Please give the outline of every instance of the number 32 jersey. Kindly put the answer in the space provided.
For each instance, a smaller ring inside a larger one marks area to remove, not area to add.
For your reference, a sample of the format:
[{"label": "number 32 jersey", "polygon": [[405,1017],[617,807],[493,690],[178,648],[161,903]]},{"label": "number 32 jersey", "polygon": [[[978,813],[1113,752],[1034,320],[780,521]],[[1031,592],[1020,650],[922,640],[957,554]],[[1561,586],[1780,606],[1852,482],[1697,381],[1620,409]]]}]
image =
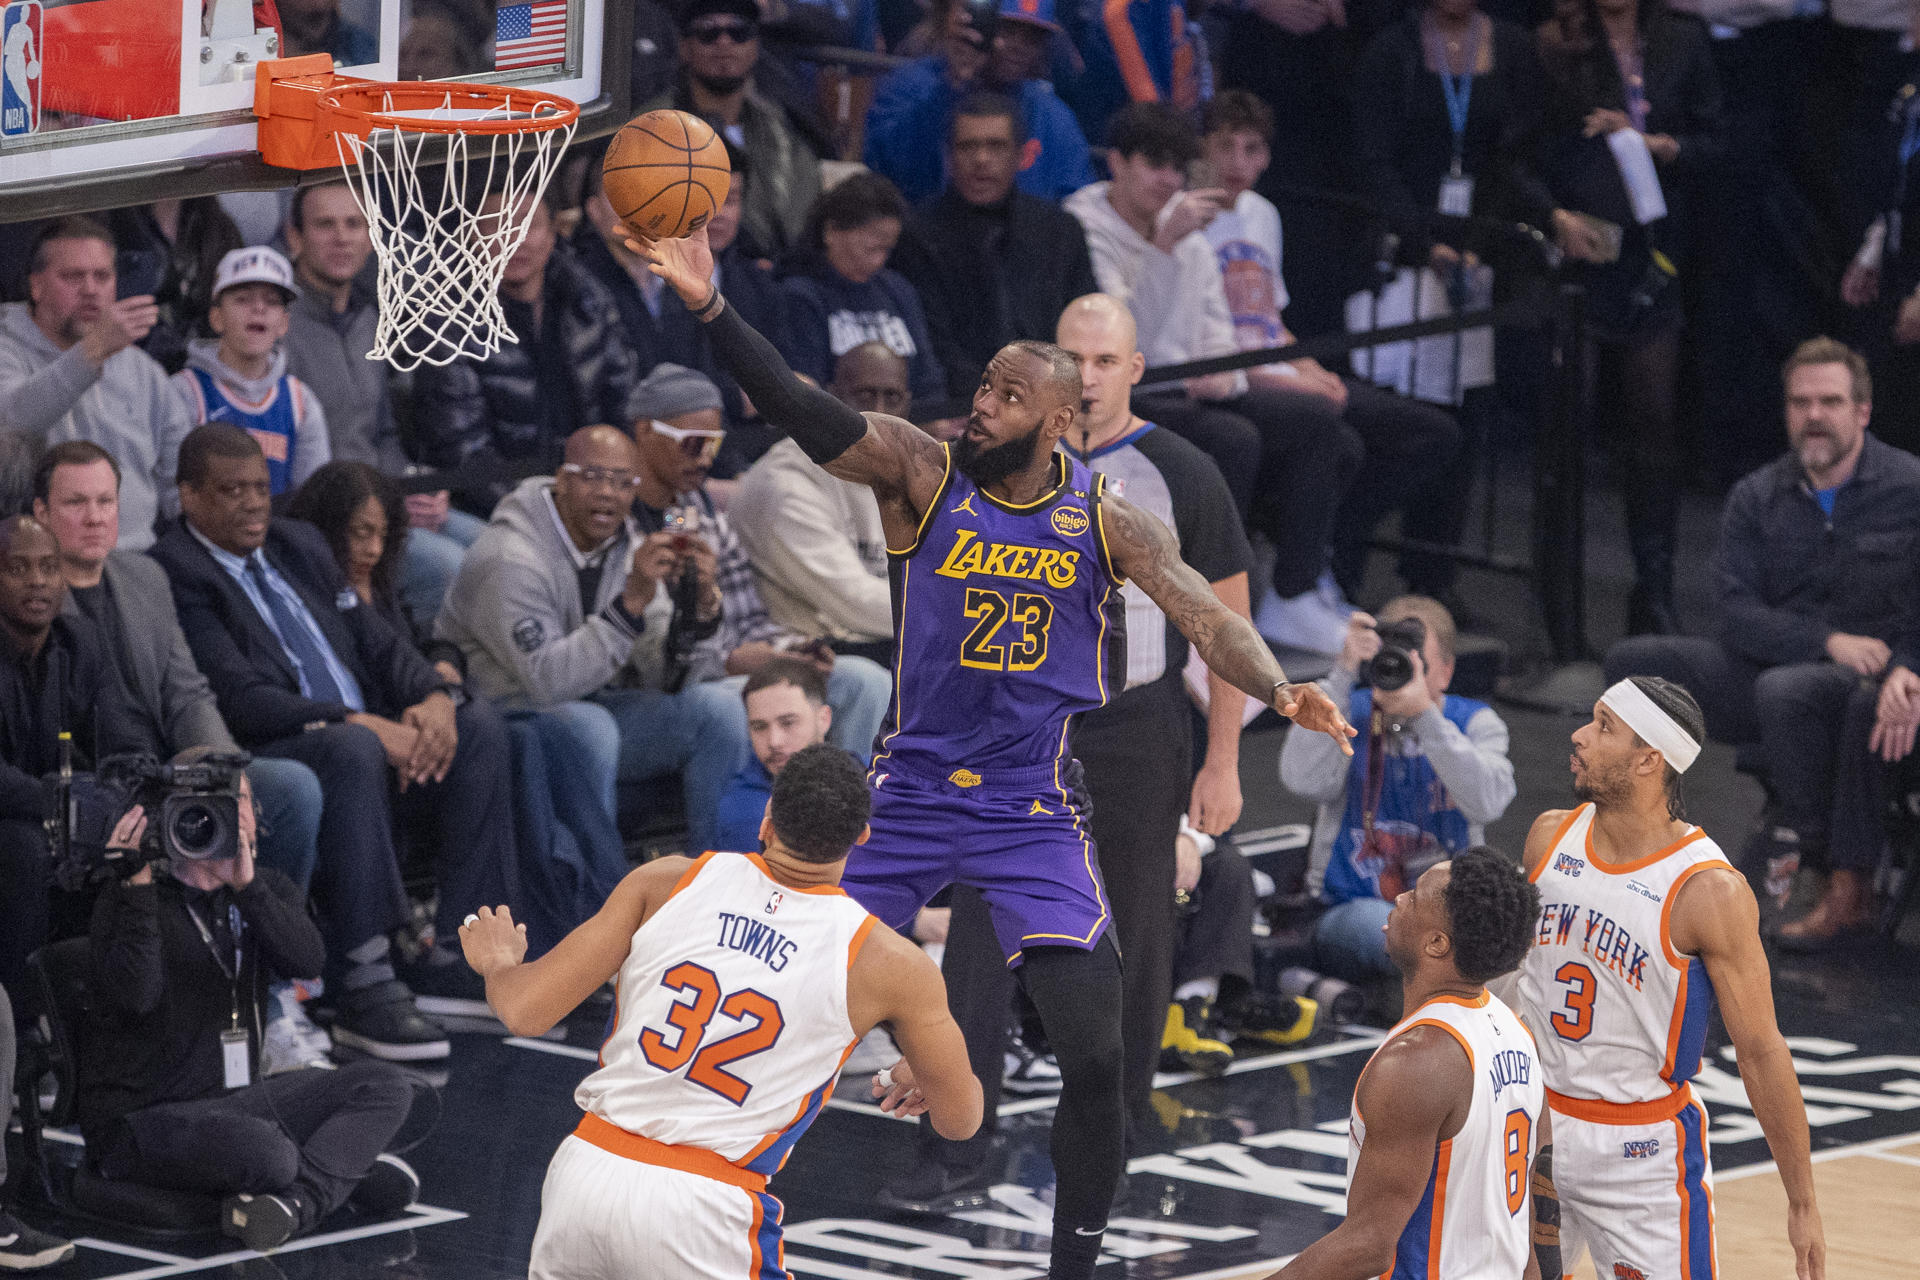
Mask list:
[{"label": "number 32 jersey", "polygon": [[706,1149],[753,1173],[773,1175],[820,1110],[857,1039],[847,1010],[848,971],[877,920],[837,888],[794,889],[772,880],[758,855],[710,851],[693,865],[658,911],[635,933],[628,958],[617,975],[613,1027],[600,1055],[600,1067],[579,1084],[574,1099],[583,1110],[620,1128],[664,1144]]},{"label": "number 32 jersey", "polygon": [[1596,863],[1589,840],[1594,808],[1585,803],[1570,814],[1533,877],[1543,905],[1533,947],[1522,965],[1518,1007],[1537,1036],[1548,1083],[1552,1091],[1571,1097],[1621,1104],[1648,1102],[1669,1096],[1698,1072],[1714,995],[1702,960],[1676,951],[1670,933],[1672,905],[1685,883],[1703,871],[1732,868],[1719,847],[1696,826],[1667,848],[1628,864],[1613,866]]}]

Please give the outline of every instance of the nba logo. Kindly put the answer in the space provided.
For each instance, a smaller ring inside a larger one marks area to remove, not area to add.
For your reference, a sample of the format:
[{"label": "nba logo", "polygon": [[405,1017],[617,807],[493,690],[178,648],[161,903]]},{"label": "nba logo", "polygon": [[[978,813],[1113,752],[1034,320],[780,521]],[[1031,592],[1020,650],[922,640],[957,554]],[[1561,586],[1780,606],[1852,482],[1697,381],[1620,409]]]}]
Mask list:
[{"label": "nba logo", "polygon": [[38,0],[25,0],[6,5],[0,12],[0,137],[19,137],[34,133],[38,128],[41,97],[42,49],[42,7]]},{"label": "nba logo", "polygon": [[772,915],[776,913],[784,900],[784,893],[775,890],[770,895],[763,910],[763,914]]}]

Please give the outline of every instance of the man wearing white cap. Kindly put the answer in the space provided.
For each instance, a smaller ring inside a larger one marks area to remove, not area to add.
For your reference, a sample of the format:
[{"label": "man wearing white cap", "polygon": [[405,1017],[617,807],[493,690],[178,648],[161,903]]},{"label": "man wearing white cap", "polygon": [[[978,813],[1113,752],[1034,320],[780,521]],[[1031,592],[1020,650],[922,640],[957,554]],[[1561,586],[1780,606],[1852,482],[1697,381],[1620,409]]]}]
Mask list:
[{"label": "man wearing white cap", "polygon": [[1559,1196],[1535,1195],[1542,1275],[1573,1272],[1581,1252],[1590,1253],[1598,1275],[1707,1280],[1717,1275],[1706,1112],[1687,1083],[1698,1070],[1716,995],[1746,1091],[1788,1192],[1788,1231],[1800,1280],[1824,1280],[1825,1247],[1811,1171],[1807,1120],[1787,1045],[1777,1028],[1754,894],[1714,842],[1683,817],[1679,785],[1706,736],[1701,708],[1683,687],[1654,677],[1632,677],[1610,687],[1595,706],[1593,719],[1573,734],[1572,773],[1578,808],[1544,812],[1529,831],[1524,861],[1543,903],[1533,947],[1520,971],[1517,1007],[1537,1040],[1552,1116],[1551,1139],[1538,1158]]},{"label": "man wearing white cap", "polygon": [[281,345],[290,327],[290,305],[297,296],[291,263],[273,248],[244,247],[227,253],[218,265],[208,320],[217,338],[190,341],[187,366],[171,379],[196,425],[212,421],[228,422],[248,432],[260,445],[267,460],[272,493],[276,496],[295,488],[332,457],[324,410],[305,383],[287,372],[287,354]]}]

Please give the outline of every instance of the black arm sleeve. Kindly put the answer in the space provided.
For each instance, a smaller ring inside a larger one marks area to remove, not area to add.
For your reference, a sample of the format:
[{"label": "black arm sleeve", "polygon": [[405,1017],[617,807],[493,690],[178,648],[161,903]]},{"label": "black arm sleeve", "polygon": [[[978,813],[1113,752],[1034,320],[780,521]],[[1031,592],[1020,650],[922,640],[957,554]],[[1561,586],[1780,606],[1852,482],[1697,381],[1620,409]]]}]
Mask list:
[{"label": "black arm sleeve", "polygon": [[790,434],[814,462],[824,465],[839,457],[866,435],[867,425],[863,416],[828,393],[799,379],[772,345],[728,305],[706,327],[717,362],[734,378],[767,423]]}]

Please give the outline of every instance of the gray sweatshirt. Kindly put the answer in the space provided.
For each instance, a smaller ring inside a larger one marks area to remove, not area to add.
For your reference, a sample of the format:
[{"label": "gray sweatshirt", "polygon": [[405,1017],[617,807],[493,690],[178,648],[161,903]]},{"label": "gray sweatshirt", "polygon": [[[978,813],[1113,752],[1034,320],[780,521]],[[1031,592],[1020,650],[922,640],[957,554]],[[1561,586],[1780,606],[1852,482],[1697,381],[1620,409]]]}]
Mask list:
[{"label": "gray sweatshirt", "polygon": [[659,655],[673,607],[663,584],[643,614],[643,630],[635,630],[613,602],[621,595],[639,534],[629,521],[602,552],[606,558],[590,616],[581,606],[578,572],[586,561],[564,530],[551,499],[552,477],[532,477],[524,481],[498,503],[488,527],[468,549],[436,621],[435,634],[459,646],[467,658],[469,687],[511,709],[539,709],[586,697],[613,683],[631,662],[642,673],[660,668]]},{"label": "gray sweatshirt", "polygon": [[783,437],[746,472],[726,514],[751,560],[755,583],[771,617],[784,626],[804,635],[838,641],[869,642],[889,640],[893,631],[885,537],[876,500],[870,488],[836,478],[811,461],[795,441]]},{"label": "gray sweatshirt", "polygon": [[306,383],[326,408],[332,457],[368,463],[384,474],[398,476],[408,465],[395,422],[389,382],[392,371],[384,361],[368,360],[377,324],[376,304],[371,292],[356,285],[345,313],[335,313],[326,295],[301,283],[299,297],[291,304],[289,332],[283,348],[288,353],[288,370]]},{"label": "gray sweatshirt", "polygon": [[119,548],[141,552],[153,546],[156,517],[178,513],[175,471],[180,442],[194,425],[160,365],[136,346],[121,350],[96,370],[77,343],[63,352],[36,324],[26,303],[0,305],[0,431],[21,433],[42,447],[83,438],[111,452],[121,470]]},{"label": "gray sweatshirt", "polygon": [[[1483,708],[1468,719],[1464,734],[1437,707],[1431,706],[1389,739],[1388,750],[1400,754],[1424,754],[1454,805],[1469,821],[1469,839],[1476,844],[1484,842],[1484,826],[1500,818],[1517,793],[1506,725],[1491,708]],[[1335,838],[1343,819],[1351,761],[1329,735],[1289,729],[1279,758],[1279,774],[1282,784],[1294,794],[1317,803],[1307,880],[1309,890],[1318,895]],[[1318,683],[1341,708],[1349,707],[1356,676],[1337,666]],[[1357,724],[1364,736],[1355,740],[1356,757],[1364,749],[1366,726]]]},{"label": "gray sweatshirt", "polygon": [[[278,391],[278,382],[288,371],[285,342],[273,351],[266,374],[258,378],[247,378],[220,358],[220,343],[212,338],[189,341],[187,367],[172,376],[172,382],[195,426],[207,420],[199,384],[192,370],[202,370],[214,379],[222,394],[243,410],[267,410]],[[293,444],[290,490],[295,489],[332,458],[327,418],[320,401],[299,378],[289,378],[287,388],[294,405],[295,434]],[[245,427],[245,422],[236,420],[234,424]]]}]

